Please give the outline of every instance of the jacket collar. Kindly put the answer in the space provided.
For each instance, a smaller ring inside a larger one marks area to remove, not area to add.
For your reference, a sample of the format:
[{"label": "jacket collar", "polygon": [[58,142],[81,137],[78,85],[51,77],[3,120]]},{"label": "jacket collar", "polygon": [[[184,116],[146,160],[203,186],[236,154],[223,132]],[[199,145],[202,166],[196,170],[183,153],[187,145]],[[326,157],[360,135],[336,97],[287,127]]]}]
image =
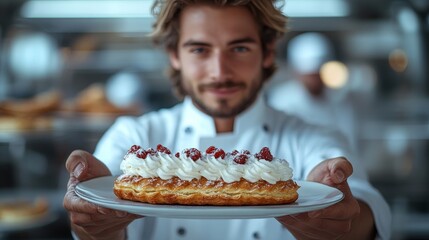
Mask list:
[{"label": "jacket collar", "polygon": [[[213,118],[199,110],[193,103],[190,97],[186,97],[183,103],[183,107],[181,121],[179,126],[181,131],[188,133],[192,133],[198,136],[203,137],[214,137],[217,135]],[[236,117],[234,124],[234,132],[231,134],[239,134],[246,130],[246,129],[258,127],[259,126],[265,128],[267,127],[267,123],[264,122],[267,107],[261,93],[252,105],[247,109]]]}]

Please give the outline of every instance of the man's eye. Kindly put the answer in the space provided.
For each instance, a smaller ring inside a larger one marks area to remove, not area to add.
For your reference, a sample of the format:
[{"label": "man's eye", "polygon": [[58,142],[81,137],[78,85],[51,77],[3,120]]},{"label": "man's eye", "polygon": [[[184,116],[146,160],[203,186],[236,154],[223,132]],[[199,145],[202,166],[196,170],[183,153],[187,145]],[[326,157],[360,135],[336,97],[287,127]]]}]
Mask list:
[{"label": "man's eye", "polygon": [[195,48],[191,49],[191,52],[197,54],[201,54],[205,52],[205,49],[201,47],[202,48]]},{"label": "man's eye", "polygon": [[245,52],[249,51],[249,48],[241,46],[237,47],[234,47],[233,51],[236,52]]}]

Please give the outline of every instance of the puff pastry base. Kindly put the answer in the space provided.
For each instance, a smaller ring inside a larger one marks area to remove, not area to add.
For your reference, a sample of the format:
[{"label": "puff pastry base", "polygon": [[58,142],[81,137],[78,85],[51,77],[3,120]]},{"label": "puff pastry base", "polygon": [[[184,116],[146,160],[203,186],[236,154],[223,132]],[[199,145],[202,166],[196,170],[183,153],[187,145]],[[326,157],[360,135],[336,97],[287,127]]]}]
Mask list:
[{"label": "puff pastry base", "polygon": [[199,180],[195,179],[188,181],[175,177],[167,180],[163,180],[159,177],[153,178],[145,178],[138,176],[121,176],[115,180],[114,187],[114,192],[117,197],[121,199],[136,201],[153,204],[169,204],[192,205],[222,205],[226,206],[263,205],[286,204],[292,203],[296,201],[298,197],[297,191],[299,187],[293,180],[284,181],[280,181],[275,184],[271,184],[263,180],[253,183],[243,179],[237,182],[227,183],[222,180],[212,181],[202,177]]}]

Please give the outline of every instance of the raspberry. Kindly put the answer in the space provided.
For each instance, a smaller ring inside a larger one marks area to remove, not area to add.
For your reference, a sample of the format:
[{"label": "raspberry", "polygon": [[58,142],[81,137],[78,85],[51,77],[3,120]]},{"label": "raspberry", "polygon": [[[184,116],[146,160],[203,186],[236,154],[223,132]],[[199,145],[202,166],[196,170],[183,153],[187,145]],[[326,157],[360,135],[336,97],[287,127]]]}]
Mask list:
[{"label": "raspberry", "polygon": [[219,157],[223,159],[225,158],[225,154],[224,150],[220,149],[217,149],[214,154],[215,159],[216,158],[220,158]]},{"label": "raspberry", "polygon": [[130,154],[135,153],[137,157],[142,159],[146,159],[146,158],[148,154],[153,155],[157,154],[156,153],[156,151],[151,148],[146,149],[148,150],[143,150],[140,146],[136,145],[134,145],[129,149],[128,154]]},{"label": "raspberry", "polygon": [[157,151],[162,153],[171,154],[171,151],[167,148],[160,144],[158,144],[157,147]]},{"label": "raspberry", "polygon": [[238,163],[239,164],[245,164],[247,162],[248,156],[243,154],[240,154],[235,157],[234,158],[234,162]]},{"label": "raspberry", "polygon": [[206,153],[212,155],[216,158],[222,157],[220,158],[224,159],[225,158],[225,154],[224,150],[223,150],[219,148],[213,147],[215,146],[209,146],[211,147],[207,148]]},{"label": "raspberry", "polygon": [[137,145],[133,145],[129,150],[128,153],[136,153],[140,148],[141,150],[141,147]]},{"label": "raspberry", "polygon": [[197,149],[195,148],[185,149],[186,157],[188,157],[192,159],[192,160],[196,161],[201,158],[201,152]]},{"label": "raspberry", "polygon": [[240,152],[237,150],[233,150],[235,151],[231,152],[231,155],[235,156],[236,155]]},{"label": "raspberry", "polygon": [[259,159],[260,161],[260,159],[264,159],[268,161],[272,161],[273,159],[273,157],[268,147],[263,147],[258,154],[255,155],[255,157]]},{"label": "raspberry", "polygon": [[213,154],[216,150],[217,148],[213,146],[210,146],[210,147],[206,149],[206,153],[209,154]]},{"label": "raspberry", "polygon": [[137,157],[142,159],[146,159],[147,155],[146,151],[138,151],[136,154]]},{"label": "raspberry", "polygon": [[176,152],[175,157],[180,158],[180,153],[178,152]]},{"label": "raspberry", "polygon": [[148,154],[152,155],[156,155],[156,151],[154,149],[150,148],[148,148],[145,152]]}]

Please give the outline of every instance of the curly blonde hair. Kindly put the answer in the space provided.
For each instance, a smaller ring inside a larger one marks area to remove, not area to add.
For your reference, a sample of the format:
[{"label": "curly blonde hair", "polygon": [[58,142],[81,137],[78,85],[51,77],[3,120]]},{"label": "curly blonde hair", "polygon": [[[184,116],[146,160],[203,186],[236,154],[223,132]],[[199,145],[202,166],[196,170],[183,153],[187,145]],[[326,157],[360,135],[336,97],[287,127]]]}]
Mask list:
[{"label": "curly blonde hair", "polygon": [[[181,11],[186,7],[190,5],[201,4],[207,4],[221,7],[224,6],[244,6],[248,8],[260,26],[260,34],[264,55],[268,50],[268,45],[272,43],[282,36],[286,31],[287,17],[282,14],[281,10],[284,0],[155,0],[152,9],[152,14],[156,17],[156,21],[153,27],[153,31],[150,35],[156,45],[161,45],[169,52],[177,52],[179,37],[179,19]],[[168,73],[174,87],[175,93],[179,98],[183,98],[186,94],[182,86],[181,81],[182,81],[180,72],[170,66]],[[263,82],[272,76],[276,69],[275,63],[271,66],[263,69]]]}]

